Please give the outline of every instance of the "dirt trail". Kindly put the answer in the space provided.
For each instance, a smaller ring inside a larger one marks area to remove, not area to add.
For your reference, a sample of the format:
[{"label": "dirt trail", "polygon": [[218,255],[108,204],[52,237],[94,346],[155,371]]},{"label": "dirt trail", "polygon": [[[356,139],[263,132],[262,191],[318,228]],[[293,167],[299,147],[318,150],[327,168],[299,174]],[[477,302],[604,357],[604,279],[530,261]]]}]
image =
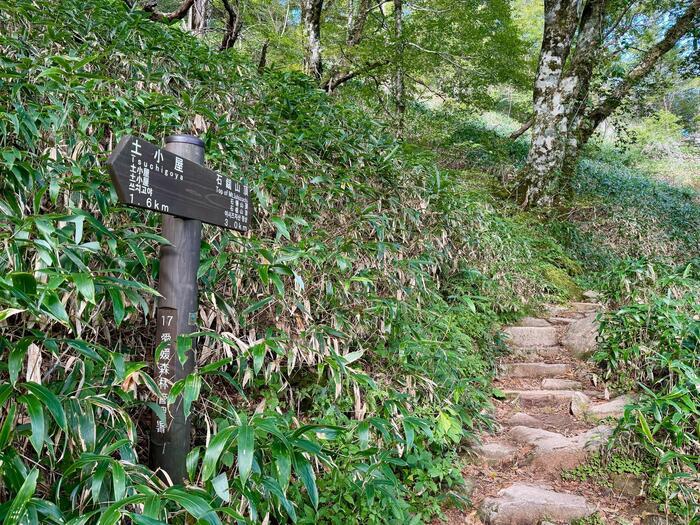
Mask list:
[{"label": "dirt trail", "polygon": [[580,465],[592,453],[606,444],[612,429],[610,419],[621,415],[626,399],[609,400],[603,387],[595,383],[595,375],[589,364],[581,357],[595,345],[596,325],[594,321],[599,305],[591,303],[573,303],[568,307],[551,307],[543,318],[527,318],[506,330],[512,352],[500,364],[501,373],[494,386],[504,392],[506,398],[495,402],[496,432],[481,436],[481,444],[471,448],[472,462],[463,470],[472,505],[471,509],[463,512],[452,509],[448,512],[448,524],[535,525],[542,523],[565,523],[588,517],[583,523],[622,523],[643,524],[662,523],[653,506],[639,497],[641,489],[640,481],[629,476],[616,481],[612,489],[590,482],[562,480],[562,471]]}]

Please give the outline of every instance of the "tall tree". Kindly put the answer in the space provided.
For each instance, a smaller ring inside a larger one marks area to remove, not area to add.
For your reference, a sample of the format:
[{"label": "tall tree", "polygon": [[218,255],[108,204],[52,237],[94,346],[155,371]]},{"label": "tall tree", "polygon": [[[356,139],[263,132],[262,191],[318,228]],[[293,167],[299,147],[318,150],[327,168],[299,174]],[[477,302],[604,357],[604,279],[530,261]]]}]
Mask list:
[{"label": "tall tree", "polygon": [[[545,18],[543,39],[533,91],[532,143],[525,167],[520,175],[517,196],[524,207],[553,205],[568,193],[582,147],[586,144],[597,127],[619,107],[641,81],[650,73],[661,58],[679,42],[697,23],[700,0],[676,1],[664,12],[655,1],[621,2],[598,0],[545,0]],[[662,35],[635,55],[635,38],[648,33],[648,27],[653,27]],[[616,75],[602,66],[614,63],[617,70],[625,70],[624,75]],[[600,77],[598,90],[591,91],[592,81]],[[609,78],[601,78],[609,72]]]},{"label": "tall tree", "polygon": [[381,9],[383,2],[376,3],[371,0],[347,0],[347,33],[344,41],[339,46],[339,56],[327,73],[321,87],[330,93],[344,83],[368,73],[388,64],[390,60],[386,57],[382,56],[375,60],[367,61],[367,57],[355,57],[357,49],[363,41],[365,34],[365,29],[369,15],[373,10]]},{"label": "tall tree", "polygon": [[321,39],[321,16],[323,8],[323,0],[301,0],[301,18],[304,43],[304,71],[315,78],[320,81],[323,73]]}]

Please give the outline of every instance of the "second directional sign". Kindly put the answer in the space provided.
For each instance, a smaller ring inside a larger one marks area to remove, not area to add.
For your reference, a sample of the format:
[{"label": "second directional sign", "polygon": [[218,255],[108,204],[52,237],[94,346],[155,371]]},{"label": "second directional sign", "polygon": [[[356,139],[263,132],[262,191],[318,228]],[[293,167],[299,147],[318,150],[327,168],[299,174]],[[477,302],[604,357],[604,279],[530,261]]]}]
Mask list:
[{"label": "second directional sign", "polygon": [[113,151],[108,160],[109,169],[120,200],[125,204],[185,218],[200,220],[207,223],[243,232],[247,232],[250,226],[251,205],[248,186],[231,180],[189,160],[178,156],[137,137],[125,136]]}]

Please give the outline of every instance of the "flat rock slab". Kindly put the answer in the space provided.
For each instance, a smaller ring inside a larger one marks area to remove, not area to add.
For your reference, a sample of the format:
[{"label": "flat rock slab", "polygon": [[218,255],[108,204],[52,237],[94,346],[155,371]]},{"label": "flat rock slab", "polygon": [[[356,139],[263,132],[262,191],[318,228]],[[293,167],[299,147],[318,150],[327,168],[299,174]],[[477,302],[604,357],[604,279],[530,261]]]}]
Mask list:
[{"label": "flat rock slab", "polygon": [[543,404],[565,402],[570,402],[570,401],[574,395],[580,393],[580,392],[568,390],[505,390],[504,393],[509,399],[517,399],[534,404]]},{"label": "flat rock slab", "polygon": [[587,517],[595,512],[595,507],[587,503],[585,499],[581,496],[553,491],[548,487],[522,483],[517,483],[500,491],[496,497],[485,499],[480,509],[480,517],[487,525],[536,525],[544,519],[559,521],[568,521]]},{"label": "flat rock slab", "polygon": [[570,408],[572,414],[579,419],[584,419],[588,418],[596,420],[604,419],[608,417],[620,418],[624,413],[625,406],[634,402],[635,398],[630,395],[623,395],[607,402],[599,403],[593,403],[587,395],[580,394],[572,397]]},{"label": "flat rock slab", "polygon": [[555,451],[561,449],[584,449],[595,450],[603,444],[609,436],[611,432],[610,427],[602,425],[568,438],[561,434],[538,428],[534,428],[523,426],[517,426],[512,428],[509,433],[510,439],[517,443],[522,443],[534,445],[536,449],[542,452]]},{"label": "flat rock slab", "polygon": [[573,323],[568,326],[565,334],[562,340],[562,345],[575,356],[580,358],[584,358],[592,354],[596,348],[596,341],[598,333],[598,325],[595,314],[589,314]]},{"label": "flat rock slab", "polygon": [[517,324],[518,327],[549,327],[552,325],[546,320],[541,318],[527,317],[523,317]]},{"label": "flat rock slab", "polygon": [[523,412],[517,412],[508,418],[506,424],[513,426],[522,426],[534,428],[539,428],[542,426],[542,422],[536,418],[527,414]]},{"label": "flat rock slab", "polygon": [[516,326],[507,328],[503,331],[509,336],[510,344],[516,347],[540,347],[555,346],[557,343],[557,333],[555,327],[520,327]]},{"label": "flat rock slab", "polygon": [[581,382],[576,380],[553,378],[546,378],[542,380],[541,385],[543,390],[582,390],[583,386]]},{"label": "flat rock slab", "polygon": [[511,363],[506,366],[505,375],[516,378],[532,378],[553,377],[566,374],[569,370],[569,366],[566,364],[551,364],[533,362],[529,363]]},{"label": "flat rock slab", "polygon": [[493,465],[505,462],[513,459],[518,449],[508,444],[493,442],[472,447],[472,451],[476,454],[477,458],[483,463]]},{"label": "flat rock slab", "polygon": [[571,437],[542,429],[523,426],[516,426],[509,431],[509,438],[517,443],[534,445],[532,456],[532,465],[539,470],[549,472],[566,468],[573,468],[582,462],[590,452],[597,450],[606,442],[611,433],[611,429],[606,426],[600,426]]}]

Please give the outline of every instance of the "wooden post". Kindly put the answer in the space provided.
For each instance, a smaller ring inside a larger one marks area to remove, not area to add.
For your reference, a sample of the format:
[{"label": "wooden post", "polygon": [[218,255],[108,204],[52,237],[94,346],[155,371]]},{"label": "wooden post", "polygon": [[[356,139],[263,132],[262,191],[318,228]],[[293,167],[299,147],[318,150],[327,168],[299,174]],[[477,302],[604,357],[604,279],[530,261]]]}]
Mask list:
[{"label": "wooden post", "polygon": [[177,344],[178,336],[196,331],[198,306],[197,274],[199,265],[202,222],[241,232],[249,232],[252,210],[249,188],[246,184],[232,180],[204,167],[204,143],[199,138],[188,135],[176,135],[166,138],[166,147],[162,149],[142,139],[127,135],[122,138],[109,157],[107,164],[120,202],[130,206],[162,213],[162,234],[170,244],[161,247],[159,277],[160,298],[156,315],[156,334],[154,364],[154,377],[163,395],[157,402],[165,412],[164,418],[154,413],[151,426],[150,461],[152,469],[167,473],[174,484],[181,484],[186,477],[186,457],[190,450],[191,426],[185,415],[181,395],[168,407],[167,398],[173,384],[185,378],[195,369],[194,343],[186,346],[184,364],[179,360]]},{"label": "wooden post", "polygon": [[[184,365],[179,361],[176,342],[178,335],[196,332],[198,305],[197,273],[200,259],[201,221],[162,214],[162,235],[172,244],[161,246],[158,290],[161,295],[157,311],[156,348],[163,342],[171,341],[163,347],[159,355],[154,355],[154,375],[166,398],[172,384],[184,378],[194,370],[195,353],[192,347],[186,350],[187,359]],[[181,484],[186,478],[186,457],[190,450],[191,428],[189,418],[185,418],[181,395],[169,409],[162,399],[158,402],[166,411],[165,422],[154,414],[151,430],[150,461],[153,469],[161,469],[166,472],[174,484]],[[165,150],[201,165],[204,161],[204,143],[199,138],[189,135],[175,135],[166,138]]]}]

